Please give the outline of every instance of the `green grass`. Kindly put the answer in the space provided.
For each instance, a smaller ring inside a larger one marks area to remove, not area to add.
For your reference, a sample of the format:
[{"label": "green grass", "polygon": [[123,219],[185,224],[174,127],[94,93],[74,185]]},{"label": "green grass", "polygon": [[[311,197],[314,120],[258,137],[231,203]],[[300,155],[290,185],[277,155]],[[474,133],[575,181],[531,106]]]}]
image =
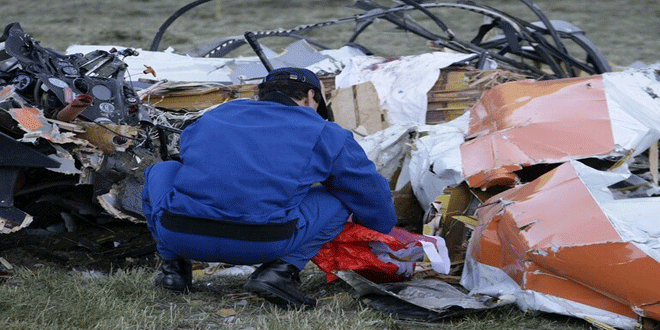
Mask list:
[{"label": "green grass", "polygon": [[398,320],[364,305],[350,296],[348,285],[340,281],[327,284],[323,273],[311,264],[302,272],[303,290],[319,300],[318,308],[309,311],[281,309],[243,291],[244,277],[212,276],[202,278],[195,282],[193,294],[175,295],[152,286],[154,270],[143,268],[113,271],[111,275],[90,275],[84,272],[68,272],[51,268],[41,268],[34,270],[19,268],[0,285],[0,329],[245,329],[278,329],[287,330],[310,329],[496,329],[590,329],[584,321],[558,316],[523,312],[512,306],[471,314],[461,318],[451,319],[441,324],[428,324]]}]

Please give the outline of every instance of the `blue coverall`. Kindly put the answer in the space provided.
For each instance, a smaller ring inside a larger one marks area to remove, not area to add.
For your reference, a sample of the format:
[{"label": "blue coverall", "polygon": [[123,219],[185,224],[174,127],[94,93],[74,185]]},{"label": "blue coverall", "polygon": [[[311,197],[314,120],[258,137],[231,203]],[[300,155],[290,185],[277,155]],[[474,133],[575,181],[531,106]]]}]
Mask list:
[{"label": "blue coverall", "polygon": [[[181,161],[166,161],[153,165],[145,171],[145,184],[143,190],[143,211],[162,258],[168,260],[179,258],[234,264],[255,264],[279,259],[294,265],[300,269],[315,255],[323,244],[333,239],[343,228],[349,215],[353,214],[353,222],[383,233],[388,233],[397,222],[388,182],[380,175],[350,132],[331,122],[325,121],[311,108],[298,105],[282,93],[272,93],[264,100],[235,100],[223,104],[205,114],[182,132],[180,142]],[[295,232],[290,238],[276,241],[253,241],[176,232],[163,227],[159,220],[165,210],[178,214],[249,224],[273,224],[298,219]]]}]

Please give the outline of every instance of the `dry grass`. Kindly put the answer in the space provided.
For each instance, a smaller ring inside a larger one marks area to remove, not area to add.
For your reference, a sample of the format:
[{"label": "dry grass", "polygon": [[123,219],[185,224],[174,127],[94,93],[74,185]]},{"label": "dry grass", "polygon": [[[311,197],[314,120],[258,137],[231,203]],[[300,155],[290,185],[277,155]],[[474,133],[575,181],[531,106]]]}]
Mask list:
[{"label": "dry grass", "polygon": [[[101,0],[93,1],[73,0],[59,1],[33,0],[3,0],[1,24],[19,21],[27,32],[31,33],[46,46],[62,50],[73,44],[110,44],[148,49],[160,25],[179,8],[190,1],[168,0]],[[351,16],[360,12],[347,6],[352,0],[313,1],[295,0],[287,1],[261,0],[215,0],[189,11],[173,23],[165,34],[160,49],[170,46],[181,52],[230,36],[241,35],[246,31],[294,27],[298,25]],[[583,29],[600,50],[615,64],[627,65],[635,61],[643,61],[650,64],[660,61],[660,42],[656,33],[660,30],[660,3],[654,0],[630,1],[619,0],[579,1],[561,1],[540,0],[536,2],[549,18],[567,21]],[[389,22],[379,21],[361,35],[357,40],[379,55],[400,55],[428,51],[424,40],[396,29]],[[482,16],[462,11],[437,9],[433,11],[453,30],[468,40],[474,35],[477,26],[482,23]],[[530,21],[538,19],[518,0],[485,0],[478,1]],[[352,31],[353,24],[343,24],[312,35],[334,47],[342,46]],[[441,33],[424,15],[413,14],[414,18],[434,31]],[[282,44],[274,43],[272,49],[279,51]],[[379,0],[382,4],[392,5],[391,1]]]},{"label": "dry grass", "polygon": [[319,306],[312,311],[284,310],[242,291],[243,277],[224,276],[203,278],[195,283],[193,294],[175,295],[152,286],[153,270],[135,269],[126,271],[118,270],[109,275],[85,272],[68,273],[47,268],[35,270],[19,269],[0,286],[0,328],[5,329],[228,329],[258,330],[265,329],[299,330],[304,329],[481,329],[545,329],[550,330],[589,329],[588,325],[580,320],[548,315],[522,312],[512,306],[469,315],[463,318],[448,320],[441,324],[429,324],[401,321],[362,305],[348,294],[349,287],[341,282],[326,284],[322,273],[315,267],[310,265],[302,273],[304,291],[319,298]]}]

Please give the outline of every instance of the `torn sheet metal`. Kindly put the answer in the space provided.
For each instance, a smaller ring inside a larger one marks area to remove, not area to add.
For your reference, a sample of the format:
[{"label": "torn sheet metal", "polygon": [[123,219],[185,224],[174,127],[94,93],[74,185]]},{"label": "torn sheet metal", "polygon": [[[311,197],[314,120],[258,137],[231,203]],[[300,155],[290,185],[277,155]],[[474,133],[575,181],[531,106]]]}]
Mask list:
[{"label": "torn sheet metal", "polygon": [[[149,66],[153,68],[159,79],[163,79],[177,81],[209,81],[230,82],[229,70],[225,68],[230,59],[214,58],[195,58],[185,55],[174,54],[172,48],[162,52],[152,52],[140,49],[135,49],[139,52],[138,56],[125,57],[124,61],[128,66],[126,74],[136,81],[141,78],[148,79],[153,79],[153,75],[149,73],[144,73],[145,66]],[[81,53],[85,54],[97,50],[109,51],[113,48],[118,49],[124,49],[125,47],[109,45],[73,45],[67,48],[66,53],[71,54]]]},{"label": "torn sheet metal", "polygon": [[[19,127],[26,132],[21,140],[23,142],[34,142],[37,138],[41,137],[56,143],[76,143],[73,138],[74,134],[70,132],[61,132],[56,124],[49,122],[43,114],[43,111],[37,108],[15,108],[8,111],[12,118],[17,122]],[[86,144],[82,141],[77,141],[78,144]]]},{"label": "torn sheet metal", "polygon": [[[424,210],[428,209],[437,196],[442,195],[445,188],[461,183],[464,179],[462,169],[460,148],[468,129],[469,111],[463,115],[449,122],[435,125],[419,125],[412,123],[394,125],[361,139],[359,143],[365,151],[370,160],[374,162],[380,174],[394,184],[394,190],[398,190],[410,183],[417,199]],[[399,173],[399,177],[394,176]]]},{"label": "torn sheet metal", "polygon": [[[123,60],[128,64],[127,75],[132,80],[146,79],[153,80],[154,76],[148,72],[144,72],[146,67],[151,67],[157,75],[158,79],[173,81],[206,82],[218,82],[228,85],[236,85],[251,82],[258,82],[268,74],[257,56],[230,58],[193,57],[187,55],[175,54],[172,49],[161,52],[157,52],[138,49],[139,55],[127,57]],[[364,54],[353,48],[345,46],[337,50],[331,50],[318,52],[304,40],[300,40],[286,47],[281,54],[262,46],[265,54],[275,68],[289,66],[306,67],[316,73],[338,73],[345,66],[349,59],[355,56],[363,56]],[[107,45],[72,45],[66,49],[66,54],[85,53],[96,50],[122,49],[126,47]]]},{"label": "torn sheet metal", "polygon": [[320,51],[320,53],[327,56],[327,58],[319,62],[307,66],[306,68],[320,75],[327,74],[338,74],[343,70],[350,61],[350,59],[359,56],[366,56],[363,52],[351,46],[344,46],[340,48],[324,50]]},{"label": "torn sheet metal", "polygon": [[499,307],[513,302],[513,297],[494,298],[487,296],[476,297],[467,295],[451,285],[441,281],[432,279],[416,279],[404,282],[377,284],[370,281],[350,270],[337,271],[336,275],[349,284],[354,289],[354,295],[371,307],[386,313],[390,313],[401,319],[429,322],[437,322],[444,318],[462,315],[471,312]]},{"label": "torn sheet metal", "polygon": [[0,132],[0,169],[0,211],[0,234],[6,234],[17,231],[28,226],[33,220],[32,216],[19,209],[14,206],[14,196],[17,184],[20,185],[23,168],[35,168],[39,167],[56,168],[60,165],[57,161],[47,157],[41,153],[18,142],[8,135]]},{"label": "torn sheet metal", "polygon": [[127,220],[138,223],[144,223],[145,221],[128,214],[122,210],[123,208],[119,197],[120,193],[117,189],[113,188],[107,193],[96,197],[100,205],[115,218],[118,219]]},{"label": "torn sheet metal", "polygon": [[487,200],[477,213],[479,221],[469,245],[461,284],[475,294],[512,294],[517,296],[517,303],[521,308],[551,312],[580,317],[589,317],[612,326],[628,329],[634,328],[640,316],[660,320],[660,244],[660,230],[655,219],[660,211],[660,198],[654,197],[616,200],[606,187],[624,179],[625,175],[594,170],[576,161],[569,161],[529,183],[510,189]]},{"label": "torn sheet metal", "polygon": [[567,160],[594,157],[603,158],[611,156],[620,158],[631,152],[633,157],[649,148],[652,142],[660,138],[660,119],[656,118],[660,110],[660,100],[657,96],[660,91],[660,79],[652,70],[605,74],[596,76],[536,82],[531,80],[514,82],[498,85],[484,95],[471,111],[469,140],[461,146],[464,174],[470,186],[484,188],[496,185],[511,186],[519,182],[514,172],[528,166],[541,163],[559,163]]},{"label": "torn sheet metal", "polygon": [[471,111],[469,138],[474,138],[461,146],[464,173],[470,186],[487,188],[491,185],[512,185],[516,183],[515,176],[510,173],[523,167],[542,162],[561,162],[573,157],[577,158],[608,154],[613,151],[613,137],[601,76],[536,82],[531,80],[509,83],[497,86],[485,94]]},{"label": "torn sheet metal", "polygon": [[66,174],[80,174],[81,172],[76,166],[76,161],[71,153],[65,149],[58,145],[51,146],[55,149],[55,153],[48,156],[50,158],[60,163],[59,167],[49,169],[55,172]]},{"label": "torn sheet metal", "polygon": [[633,156],[638,155],[648,149],[651,144],[660,138],[660,89],[660,68],[655,69],[629,70],[624,72],[603,74],[603,82],[606,93],[608,107],[612,124],[614,139],[617,149],[634,150]]},{"label": "torn sheet metal", "polygon": [[395,175],[399,170],[404,159],[410,151],[412,141],[415,134],[417,125],[409,123],[391,126],[383,130],[370,135],[362,139],[358,139],[358,142],[365,152],[370,160],[375,164],[378,172],[391,182],[396,181]]},{"label": "torn sheet metal", "polygon": [[[25,142],[34,142],[38,138],[44,138],[54,143],[59,144],[71,143],[83,147],[96,147],[107,154],[112,154],[118,151],[125,151],[132,145],[134,140],[138,134],[139,128],[134,126],[126,125],[114,125],[106,122],[102,126],[97,123],[78,121],[72,124],[46,119],[42,110],[35,108],[15,108],[8,110],[11,116],[25,133],[20,141]],[[72,126],[67,128],[75,131],[73,132],[60,131],[60,125]],[[58,157],[63,156],[58,152]]]},{"label": "torn sheet metal", "polygon": [[428,209],[437,196],[442,195],[445,188],[458,184],[464,180],[462,169],[460,146],[464,141],[464,137],[467,132],[469,112],[447,123],[432,125],[426,125],[418,128],[420,138],[415,141],[413,150],[411,151],[409,168],[410,178],[415,195],[424,209]]},{"label": "torn sheet metal", "polygon": [[5,208],[0,210],[0,234],[9,234],[20,230],[29,226],[33,222],[34,218],[30,215],[15,208]]},{"label": "torn sheet metal", "polygon": [[[147,167],[159,161],[156,155],[145,149],[136,148],[129,152],[119,152],[111,156],[105,154],[102,158],[101,168],[95,171],[94,176],[95,197],[99,204],[110,214],[115,218],[139,223],[144,221],[142,214],[141,192],[144,181],[143,173]],[[90,157],[87,160],[91,162],[95,159]]]},{"label": "torn sheet metal", "polygon": [[420,124],[426,124],[427,95],[438,79],[441,69],[457,62],[464,61],[474,55],[470,55],[441,52],[435,52],[418,55],[388,58],[372,56],[353,57],[345,68],[335,79],[335,88],[344,88],[370,81],[374,84],[381,102],[381,107],[388,112],[388,123],[393,124],[402,124],[410,122]]}]

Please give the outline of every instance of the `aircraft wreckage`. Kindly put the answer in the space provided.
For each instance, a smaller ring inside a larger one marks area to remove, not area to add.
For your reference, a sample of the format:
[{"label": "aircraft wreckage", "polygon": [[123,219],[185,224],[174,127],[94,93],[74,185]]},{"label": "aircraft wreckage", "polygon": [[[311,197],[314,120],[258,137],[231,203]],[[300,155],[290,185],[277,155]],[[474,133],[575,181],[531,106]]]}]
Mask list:
[{"label": "aircraft wreckage", "polygon": [[[161,26],[148,50],[126,48],[73,45],[64,54],[40,45],[16,23],[8,24],[0,40],[0,232],[7,234],[29,227],[45,228],[59,221],[115,219],[142,222],[140,193],[144,169],[153,163],[178,157],[178,135],[186,126],[221,102],[256,95],[256,85],[272,67],[303,66],[320,75],[331,112],[326,116],[354,133],[381,173],[390,180],[401,227],[445,238],[451,260],[464,260],[460,284],[473,294],[512,300],[522,308],[578,316],[599,324],[632,329],[644,318],[660,320],[660,287],[654,280],[660,273],[660,233],[657,228],[658,164],[657,141],[660,137],[660,73],[659,69],[613,72],[606,59],[580,29],[566,22],[548,19],[532,1],[521,0],[540,20],[532,23],[476,2],[426,3],[404,0],[401,5],[386,7],[367,0],[356,0],[352,6],[364,11],[355,16],[278,30],[249,32],[241,36],[227,37],[185,54],[157,51],[167,27],[187,11],[210,0],[198,0],[180,9]],[[430,46],[428,53],[380,57],[358,41],[360,34],[378,19],[414,34]],[[433,11],[438,8],[477,13],[486,19],[471,40],[460,39]],[[307,36],[308,32],[343,24],[353,29],[345,45],[335,49]],[[290,38],[295,40],[280,54],[258,44],[266,38]],[[370,292],[368,300],[378,308],[375,285],[347,273],[338,274]],[[417,23],[406,13],[419,10],[436,26],[433,31]],[[237,48],[250,45],[257,57],[229,57]],[[402,296],[380,287],[376,291],[398,299]],[[439,310],[412,303],[437,317]],[[571,55],[576,46],[584,58]]]}]

